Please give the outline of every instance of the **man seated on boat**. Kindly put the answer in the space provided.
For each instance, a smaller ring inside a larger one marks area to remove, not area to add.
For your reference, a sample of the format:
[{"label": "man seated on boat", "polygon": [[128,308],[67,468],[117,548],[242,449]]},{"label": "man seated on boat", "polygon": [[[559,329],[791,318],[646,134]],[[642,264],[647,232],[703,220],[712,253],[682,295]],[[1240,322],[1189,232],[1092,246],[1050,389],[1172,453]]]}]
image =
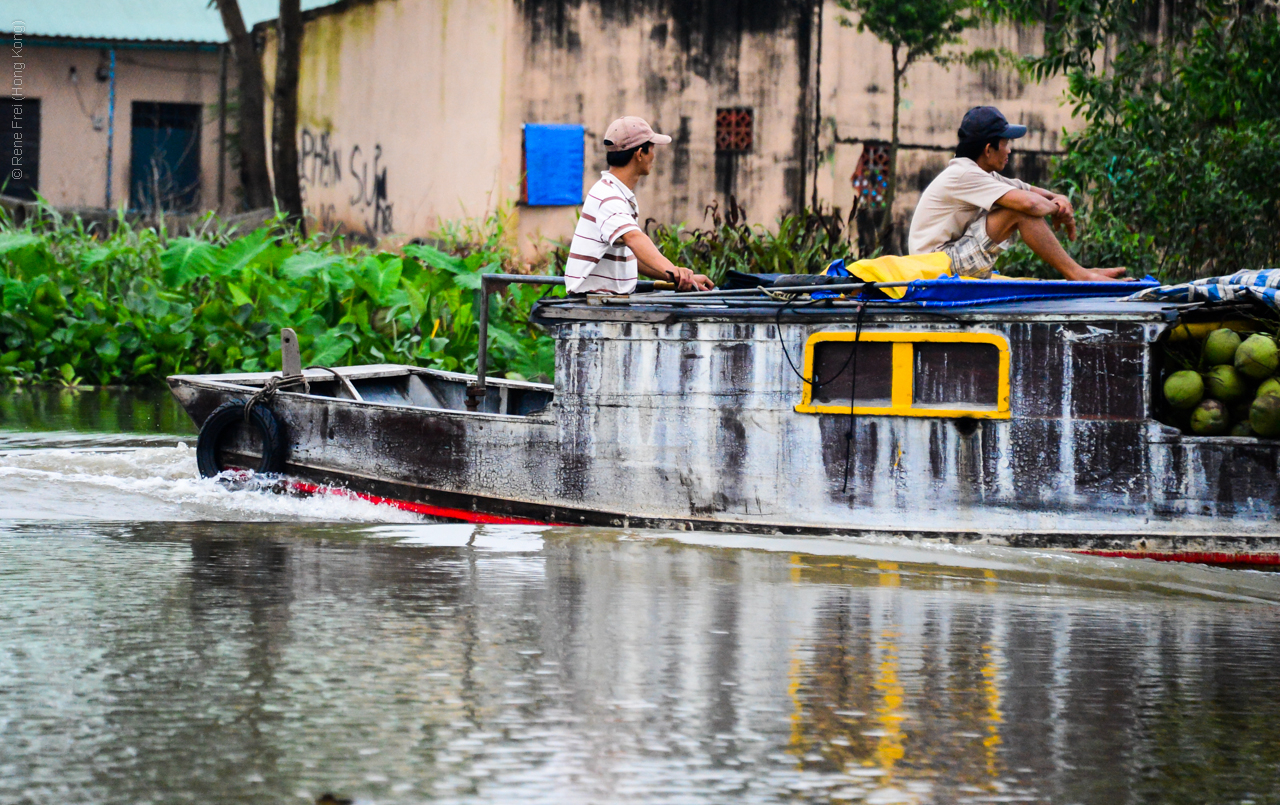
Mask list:
[{"label": "man seated on boat", "polygon": [[711,290],[715,285],[705,276],[675,265],[663,255],[639,225],[637,200],[633,191],[639,179],[650,174],[656,158],[655,146],[670,143],[671,136],[658,134],[640,117],[621,117],[610,124],[603,139],[609,168],[588,192],[572,240],[565,270],[566,288],[569,293],[603,293],[626,294],[635,290],[638,272],[653,279],[674,282],[680,290]]},{"label": "man seated on boat", "polygon": [[1000,174],[1009,161],[1012,140],[1025,136],[1026,126],[1009,124],[1004,115],[993,106],[970,108],[958,129],[959,143],[946,169],[927,186],[914,213],[909,235],[909,254],[947,253],[951,260],[952,271],[962,277],[988,278],[1000,253],[1012,246],[1018,234],[1034,253],[1068,280],[1107,281],[1123,277],[1125,268],[1083,268],[1067,254],[1052,230],[1061,227],[1073,242],[1077,237],[1073,206],[1067,197]]}]

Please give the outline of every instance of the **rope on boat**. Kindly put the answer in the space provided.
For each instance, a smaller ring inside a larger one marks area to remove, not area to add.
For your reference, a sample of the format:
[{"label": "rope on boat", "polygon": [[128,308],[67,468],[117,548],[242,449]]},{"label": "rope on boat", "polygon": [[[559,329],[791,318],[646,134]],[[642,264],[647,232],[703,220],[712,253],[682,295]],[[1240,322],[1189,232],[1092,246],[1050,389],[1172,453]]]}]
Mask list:
[{"label": "rope on boat", "polygon": [[[251,413],[254,407],[259,404],[270,405],[273,401],[277,392],[282,389],[302,385],[306,394],[310,394],[310,384],[304,373],[293,376],[275,376],[268,379],[261,389],[253,393],[245,404],[244,421],[249,422]],[[340,382],[349,382],[344,376],[331,367],[316,365],[309,365],[302,371],[315,370],[330,372]]]},{"label": "rope on boat", "polygon": [[778,291],[762,287],[761,290],[767,297],[776,301],[783,302],[784,304],[789,303],[796,299],[800,295],[799,293]]},{"label": "rope on boat", "polygon": [[[244,421],[248,423],[254,407],[260,404],[269,406],[273,401],[279,389],[302,385],[305,393],[310,393],[309,382],[304,374],[293,376],[275,376],[268,379],[261,388],[253,393],[245,404],[244,413]],[[307,369],[326,369],[328,367],[308,366]]]}]

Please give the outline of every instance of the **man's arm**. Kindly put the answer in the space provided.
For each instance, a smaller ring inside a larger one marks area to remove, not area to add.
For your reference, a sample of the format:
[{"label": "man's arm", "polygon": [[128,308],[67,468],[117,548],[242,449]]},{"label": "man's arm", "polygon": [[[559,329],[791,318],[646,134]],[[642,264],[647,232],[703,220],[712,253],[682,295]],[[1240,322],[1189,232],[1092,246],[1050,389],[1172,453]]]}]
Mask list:
[{"label": "man's arm", "polygon": [[676,266],[661,253],[649,237],[642,231],[634,229],[622,235],[623,242],[637,256],[639,273],[656,280],[673,281],[681,291],[694,290],[714,290],[714,283],[704,275],[696,274],[687,268]]},{"label": "man's arm", "polygon": [[1064,227],[1069,240],[1075,241],[1077,234],[1073,207],[1067,197],[1042,188],[1032,186],[1029,190],[1013,189],[1006,193],[997,200],[996,205],[1037,217],[1052,217],[1054,227]]}]

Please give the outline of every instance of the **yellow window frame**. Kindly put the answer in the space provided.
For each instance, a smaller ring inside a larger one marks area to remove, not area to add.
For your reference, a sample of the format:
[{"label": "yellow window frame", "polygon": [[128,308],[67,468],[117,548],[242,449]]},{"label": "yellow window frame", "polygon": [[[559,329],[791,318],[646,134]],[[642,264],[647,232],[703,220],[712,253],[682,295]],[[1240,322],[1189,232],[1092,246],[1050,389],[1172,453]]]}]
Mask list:
[{"label": "yellow window frame", "polygon": [[[812,384],[803,382],[802,401],[794,409],[801,413],[812,413],[928,417],[965,417],[985,419],[1008,419],[1011,415],[1009,404],[1009,380],[1010,352],[1008,340],[1001,335],[987,333],[927,332],[864,332],[857,338],[860,343],[892,343],[891,401],[889,407],[815,404],[812,398]],[[967,409],[948,407],[943,408],[914,406],[914,344],[921,342],[990,344],[998,349],[998,384],[995,408]],[[815,347],[819,342],[852,342],[855,338],[854,332],[821,332],[811,335],[805,343],[803,372],[805,377],[812,377]]]}]

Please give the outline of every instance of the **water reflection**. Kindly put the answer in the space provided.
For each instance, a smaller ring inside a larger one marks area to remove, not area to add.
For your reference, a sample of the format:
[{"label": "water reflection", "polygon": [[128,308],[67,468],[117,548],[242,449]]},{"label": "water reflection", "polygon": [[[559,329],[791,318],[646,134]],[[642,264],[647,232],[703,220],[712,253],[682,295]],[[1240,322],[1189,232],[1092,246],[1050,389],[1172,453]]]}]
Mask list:
[{"label": "water reflection", "polygon": [[100,442],[103,434],[146,434],[194,435],[196,431],[189,418],[165,387],[119,388],[57,388],[45,386],[5,387],[0,395],[0,447],[22,442],[14,437],[44,432],[94,434]]},{"label": "water reflection", "polygon": [[[1192,583],[1188,594],[1150,591],[1119,576],[1107,581],[1014,569],[966,568],[766,550],[733,550],[622,533],[499,527],[171,523],[134,525],[12,524],[0,534],[0,725],[0,801],[136,802],[198,798],[223,802],[312,801],[326,790],[375,802],[621,801],[1124,802],[1275,801],[1280,749],[1274,738],[1280,647],[1275,606],[1234,602]],[[1275,583],[1251,575],[1252,594]]]}]

